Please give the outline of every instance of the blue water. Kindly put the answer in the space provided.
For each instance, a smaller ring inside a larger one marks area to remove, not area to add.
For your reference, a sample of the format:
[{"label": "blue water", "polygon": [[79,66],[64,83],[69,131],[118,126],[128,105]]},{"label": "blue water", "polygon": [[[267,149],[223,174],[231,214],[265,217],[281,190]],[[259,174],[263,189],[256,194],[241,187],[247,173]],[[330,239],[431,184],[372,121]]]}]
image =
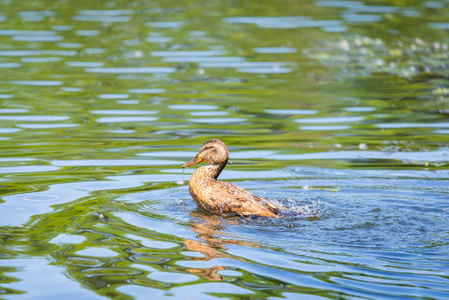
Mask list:
[{"label": "blue water", "polygon": [[[0,264],[0,299],[217,299],[449,299],[449,184],[449,132],[448,27],[449,4],[445,1],[342,1],[246,2],[206,1],[182,3],[114,0],[110,1],[4,1],[0,7]],[[188,192],[188,182],[196,166],[184,170],[181,166],[193,157],[204,142],[219,137],[230,149],[230,160],[221,177],[302,215],[288,214],[276,219],[211,216],[199,210]]]}]

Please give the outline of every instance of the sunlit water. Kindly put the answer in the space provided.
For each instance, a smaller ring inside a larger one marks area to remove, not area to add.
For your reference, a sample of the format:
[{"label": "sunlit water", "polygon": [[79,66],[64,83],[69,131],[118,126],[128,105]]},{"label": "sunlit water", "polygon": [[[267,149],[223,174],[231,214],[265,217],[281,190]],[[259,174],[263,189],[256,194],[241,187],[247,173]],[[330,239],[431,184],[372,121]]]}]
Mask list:
[{"label": "sunlit water", "polygon": [[[449,108],[448,55],[449,4],[444,1],[317,1],[233,3],[214,1],[182,3],[116,0],[108,1],[3,1],[0,10],[0,185],[0,297],[7,299],[141,299],[169,297],[183,299],[231,298],[236,299],[400,299],[408,298],[449,299],[449,169]],[[305,214],[274,219],[227,218],[208,215],[198,210],[188,191],[188,181],[195,168],[181,168],[209,138],[222,138],[231,152],[230,162],[220,178],[237,184],[286,207]]]}]

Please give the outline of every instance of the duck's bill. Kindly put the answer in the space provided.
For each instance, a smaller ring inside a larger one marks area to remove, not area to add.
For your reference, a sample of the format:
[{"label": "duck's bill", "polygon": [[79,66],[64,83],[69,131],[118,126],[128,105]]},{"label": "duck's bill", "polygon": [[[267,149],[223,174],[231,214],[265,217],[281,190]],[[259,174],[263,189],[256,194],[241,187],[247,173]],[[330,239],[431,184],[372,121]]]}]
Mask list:
[{"label": "duck's bill", "polygon": [[202,162],[203,161],[198,155],[196,156],[188,162],[186,163],[182,166],[183,168],[191,166]]}]

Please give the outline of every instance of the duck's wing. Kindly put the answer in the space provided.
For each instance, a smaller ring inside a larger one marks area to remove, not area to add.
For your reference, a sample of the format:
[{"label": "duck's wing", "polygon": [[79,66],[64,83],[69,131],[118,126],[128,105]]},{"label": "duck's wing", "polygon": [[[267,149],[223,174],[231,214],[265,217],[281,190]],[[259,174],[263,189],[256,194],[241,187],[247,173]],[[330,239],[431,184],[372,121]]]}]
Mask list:
[{"label": "duck's wing", "polygon": [[220,186],[220,188],[216,189],[215,198],[215,202],[223,214],[236,214],[245,216],[256,215],[270,217],[276,217],[279,210],[275,205],[262,198],[258,197],[251,192],[228,182],[217,182]]}]

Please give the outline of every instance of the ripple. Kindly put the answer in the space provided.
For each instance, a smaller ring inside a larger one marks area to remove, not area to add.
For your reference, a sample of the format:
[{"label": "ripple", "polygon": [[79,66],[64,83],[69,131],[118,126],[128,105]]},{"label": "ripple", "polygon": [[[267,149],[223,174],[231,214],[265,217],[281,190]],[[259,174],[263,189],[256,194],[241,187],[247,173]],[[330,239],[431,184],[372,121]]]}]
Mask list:
[{"label": "ripple", "polygon": [[65,124],[61,123],[59,124],[51,123],[53,124],[46,124],[41,123],[37,124],[17,124],[15,125],[21,128],[32,129],[45,129],[64,128],[70,128],[77,127],[80,125],[78,124]]},{"label": "ripple", "polygon": [[160,272],[156,271],[149,274],[147,277],[154,280],[169,283],[186,283],[196,281],[200,280],[199,279],[199,277],[194,275],[171,272]]},{"label": "ripple", "polygon": [[28,81],[22,80],[24,81],[10,81],[10,83],[18,85],[35,86],[59,86],[63,84],[63,82],[61,81],[42,80],[26,80]]},{"label": "ripple", "polygon": [[113,23],[117,23],[115,22],[124,23],[129,22],[131,18],[130,16],[110,15],[105,15],[99,14],[97,15],[77,15],[72,17],[73,21],[88,22],[94,22]]},{"label": "ripple", "polygon": [[64,234],[59,234],[59,235],[49,241],[49,243],[61,245],[66,244],[80,244],[86,241],[87,239],[86,237],[78,235]]},{"label": "ripple", "polygon": [[339,7],[351,9],[364,6],[363,2],[359,1],[355,1],[339,0],[335,1],[335,0],[330,1],[326,0],[322,1],[316,1],[316,3],[318,6],[329,7]]},{"label": "ripple", "polygon": [[8,116],[4,116],[0,115],[0,120],[13,121],[29,121],[31,122],[36,121],[40,122],[49,121],[62,121],[70,119],[70,117],[68,116],[63,116],[43,115],[26,115]]},{"label": "ripple", "polygon": [[350,13],[346,13],[348,14],[344,14],[343,16],[346,22],[359,23],[363,23],[378,22],[382,20],[382,16],[378,15],[358,14]]},{"label": "ripple", "polygon": [[7,114],[12,113],[25,113],[29,111],[28,109],[12,108],[0,108],[0,114],[9,113]]},{"label": "ripple", "polygon": [[193,116],[222,116],[227,115],[230,113],[226,111],[199,111],[197,112],[191,112],[189,113]]},{"label": "ripple", "polygon": [[105,67],[103,68],[87,68],[86,67],[85,72],[90,73],[98,73],[121,74],[147,74],[168,73],[172,73],[176,71],[176,69],[175,68],[167,67]]},{"label": "ripple", "polygon": [[385,123],[375,124],[373,125],[379,128],[389,129],[402,128],[449,128],[449,122],[443,122],[439,123]]},{"label": "ripple", "polygon": [[155,151],[151,152],[139,153],[136,155],[143,156],[152,156],[163,157],[182,158],[187,158],[195,156],[197,153],[198,152],[186,151]]},{"label": "ripple", "polygon": [[15,133],[20,131],[23,129],[15,128],[0,128],[0,134],[4,134]]},{"label": "ripple", "polygon": [[275,28],[282,29],[305,28],[320,27],[339,26],[342,22],[339,20],[312,20],[308,17],[303,17],[300,16],[296,17],[238,17],[224,18],[225,22],[230,23],[250,24],[254,24],[262,28]]},{"label": "ripple", "polygon": [[107,130],[107,132],[116,133],[123,134],[128,134],[137,132],[134,130],[126,130],[123,129],[119,130]]},{"label": "ripple", "polygon": [[29,56],[50,55],[73,56],[77,55],[77,51],[65,50],[3,50],[5,51],[0,51],[0,56],[9,56],[18,57]]},{"label": "ripple", "polygon": [[141,110],[124,110],[116,109],[118,110],[111,109],[107,109],[109,110],[94,110],[89,112],[93,114],[108,115],[142,115],[155,114],[159,113],[157,111]]},{"label": "ripple", "polygon": [[[195,3],[148,2],[142,5],[139,1],[79,2],[74,6],[59,5],[49,1],[32,1],[32,5],[6,0],[0,13],[2,45],[0,51],[0,70],[4,71],[0,111],[1,167],[0,232],[3,281],[0,291],[7,298],[21,297],[94,299],[107,298],[177,298],[181,299],[252,298],[427,298],[444,299],[449,291],[447,248],[449,156],[444,136],[449,134],[444,106],[447,102],[447,45],[437,37],[445,37],[447,1],[408,2],[382,3],[363,1],[316,1],[298,11],[299,3],[279,9],[262,2],[259,6],[208,2],[205,8]],[[229,141],[232,161],[219,177],[291,207],[320,213],[321,219],[287,217],[274,220],[222,218],[201,213],[189,194],[188,180],[197,167],[184,170],[180,166],[194,156],[204,140],[216,136]],[[390,62],[401,70],[415,61],[417,78],[396,81]],[[38,84],[18,85],[8,82],[34,80],[62,82],[56,86]],[[306,58],[315,48],[329,60],[311,60]],[[187,238],[205,247],[204,253],[188,248]],[[397,25],[420,23],[423,32]],[[374,20],[385,20],[380,29],[367,26]],[[170,72],[150,71],[146,67],[169,68]],[[375,124],[414,127],[378,128]],[[429,33],[425,42],[414,37]],[[305,17],[282,17],[301,13]]]},{"label": "ripple", "polygon": [[129,95],[127,94],[100,94],[99,97],[101,99],[125,99],[129,98]]},{"label": "ripple", "polygon": [[321,152],[306,154],[278,154],[271,159],[277,159],[300,160],[307,159],[376,159],[399,160],[420,161],[443,162],[449,162],[449,152],[444,150],[435,151],[395,152],[371,151],[343,151]]},{"label": "ripple", "polygon": [[157,240],[153,240],[133,234],[128,234],[127,237],[132,240],[137,241],[144,246],[148,248],[157,249],[171,249],[179,246],[178,245],[178,244],[171,242],[161,241]]},{"label": "ripple", "polygon": [[75,255],[90,257],[96,257],[100,258],[107,257],[115,257],[120,255],[116,252],[110,249],[102,247],[89,247],[76,252],[75,251]]},{"label": "ripple", "polygon": [[86,48],[85,50],[84,48],[84,53],[87,54],[91,55],[94,54],[92,55],[102,54],[106,52],[106,49],[102,48]]},{"label": "ripple", "polygon": [[304,130],[315,131],[319,131],[324,130],[322,131],[333,130],[345,130],[350,128],[350,126],[346,125],[313,125],[311,126],[299,126],[299,129]]},{"label": "ripple", "polygon": [[[173,287],[168,290],[171,297],[186,299],[212,299],[211,294],[215,295],[215,297],[223,295],[223,297],[230,295],[254,295],[254,292],[248,289],[226,282],[211,282],[207,283],[191,284],[185,286]],[[123,285],[117,288],[117,291],[137,299],[143,299],[150,295],[155,298],[161,299],[167,296],[164,290],[130,284],[128,285]]]},{"label": "ripple", "polygon": [[254,51],[257,53],[270,54],[279,54],[294,53],[298,52],[296,48],[286,47],[256,47],[258,48],[254,48]]},{"label": "ripple", "polygon": [[152,122],[157,120],[159,118],[155,117],[145,117],[143,116],[139,117],[134,117],[118,116],[116,117],[104,117],[96,119],[96,122],[101,123],[119,123],[138,122]]},{"label": "ripple", "polygon": [[181,27],[185,24],[184,22],[174,21],[165,21],[163,22],[148,22],[145,24],[149,27],[156,28],[163,28],[176,29]]},{"label": "ripple", "polygon": [[172,41],[173,39],[170,37],[155,36],[153,37],[147,37],[146,40],[147,42],[152,43],[167,43]]},{"label": "ripple", "polygon": [[436,1],[426,1],[428,2],[424,2],[424,4],[427,8],[440,9],[444,7],[444,4],[442,2]]},{"label": "ripple", "polygon": [[[20,284],[16,283],[11,284],[12,289],[6,289],[7,293],[14,289],[14,285],[21,293],[25,288],[27,294],[32,294],[34,298],[38,298],[43,299],[47,298],[50,290],[52,297],[61,298],[76,294],[75,298],[86,299],[104,299],[104,298],[89,290],[79,288],[79,283],[70,278],[63,272],[59,266],[53,264],[49,264],[48,258],[32,256],[22,259],[15,258],[2,260],[2,266],[7,266],[8,273],[15,269],[16,268],[20,270]],[[50,280],[41,280],[44,274]],[[13,294],[10,294],[11,298],[17,297]]]},{"label": "ripple", "polygon": [[293,17],[295,16],[289,17],[249,17],[246,16],[242,17],[228,17],[223,19],[224,21],[228,23],[243,24],[273,24],[285,22],[298,22],[308,20],[311,18],[307,17]]},{"label": "ripple", "polygon": [[86,159],[82,160],[55,160],[50,163],[55,166],[67,167],[80,166],[150,166],[171,165],[179,165],[182,163],[178,161],[168,160],[159,161],[161,160],[147,160],[125,159]]},{"label": "ripple", "polygon": [[397,13],[399,10],[399,8],[394,6],[381,6],[367,5],[364,5],[360,6],[355,6],[351,8],[351,11],[366,13],[380,13],[384,14],[389,13]]},{"label": "ripple", "polygon": [[4,162],[17,161],[33,161],[37,159],[34,158],[28,158],[12,157],[3,157],[5,158],[0,157],[0,162]]},{"label": "ripple", "polygon": [[243,274],[240,272],[232,270],[221,270],[217,272],[218,274],[226,276],[235,277],[241,277]]},{"label": "ripple", "polygon": [[138,104],[141,101],[137,100],[117,100],[117,103],[121,104],[130,105]]},{"label": "ripple", "polygon": [[433,132],[440,134],[449,134],[449,129],[447,130],[436,130]]},{"label": "ripple", "polygon": [[72,30],[74,26],[72,25],[53,25],[52,28],[54,31],[68,31]]},{"label": "ripple", "polygon": [[270,69],[280,69],[287,63],[279,62],[253,62],[255,61],[247,62],[223,62],[217,61],[219,62],[203,62],[199,64],[200,67],[207,68],[256,68],[265,69],[263,68]]},{"label": "ripple", "polygon": [[130,89],[126,90],[130,93],[139,94],[153,94],[162,93],[166,91],[166,89],[158,88],[141,88],[137,89]]},{"label": "ripple", "polygon": [[74,43],[62,42],[57,44],[59,45],[59,46],[63,48],[71,48],[75,49],[82,48],[83,44],[79,43]]},{"label": "ripple", "polygon": [[275,74],[288,73],[292,72],[292,69],[290,68],[285,68],[274,67],[270,68],[238,68],[237,71],[243,73],[249,73],[268,74]]},{"label": "ripple", "polygon": [[428,23],[428,25],[432,28],[447,30],[449,29],[449,23]]},{"label": "ripple", "polygon": [[247,120],[246,118],[204,118],[200,119],[189,119],[190,122],[196,123],[215,124],[232,123],[236,123],[243,122]]},{"label": "ripple", "polygon": [[100,32],[99,30],[79,30],[75,31],[75,33],[77,36],[97,36],[101,33]]},{"label": "ripple", "polygon": [[22,60],[20,61],[27,63],[45,63],[54,62],[58,62],[62,60],[62,57],[25,57],[20,59]]},{"label": "ripple", "polygon": [[51,35],[47,36],[39,35],[18,35],[13,37],[13,40],[18,41],[38,42],[57,42],[62,40],[64,38],[61,36]]},{"label": "ripple", "polygon": [[23,195],[22,200],[28,201],[39,202],[54,201],[59,199],[59,196],[55,195],[47,194],[40,194],[38,195],[34,194],[36,195],[32,195],[24,196]]},{"label": "ripple", "polygon": [[211,50],[193,51],[189,51],[185,50],[183,51],[155,51],[151,52],[151,55],[155,57],[173,57],[173,56],[178,57],[182,57],[207,56],[211,56],[224,55],[228,52],[224,50]]},{"label": "ripple", "polygon": [[321,124],[342,123],[351,123],[363,121],[366,117],[358,116],[349,116],[347,117],[330,117],[312,118],[294,119],[296,120],[292,120],[297,123],[310,124]]},{"label": "ripple", "polygon": [[78,92],[83,90],[82,88],[74,87],[61,87],[61,90],[67,92]]},{"label": "ripple", "polygon": [[326,32],[333,33],[344,32],[348,31],[348,26],[341,25],[337,26],[333,25],[335,26],[327,26],[323,27],[323,30]]},{"label": "ripple", "polygon": [[17,14],[25,21],[38,22],[43,21],[45,17],[53,17],[54,15],[54,11],[50,11],[46,10],[47,11],[21,11]]},{"label": "ripple", "polygon": [[421,12],[417,10],[411,9],[403,9],[402,14],[407,17],[418,17],[422,15],[422,12]]},{"label": "ripple", "polygon": [[374,111],[377,109],[374,107],[345,107],[344,109],[345,111],[354,112],[369,112]]},{"label": "ripple", "polygon": [[79,15],[87,15],[96,16],[100,15],[107,16],[128,15],[132,15],[134,12],[134,10],[130,9],[125,9],[105,10],[83,10],[83,9],[78,11]]},{"label": "ripple", "polygon": [[73,61],[71,62],[66,62],[67,67],[68,66],[75,67],[81,67],[85,68],[94,67],[101,67],[105,64],[102,62],[87,62],[77,61]]},{"label": "ripple", "polygon": [[26,166],[6,167],[0,167],[0,173],[5,174],[12,173],[10,174],[17,173],[28,173],[47,172],[56,171],[60,169],[60,168],[53,166],[47,166],[44,165],[40,166]]},{"label": "ripple", "polygon": [[232,158],[239,159],[262,158],[270,158],[275,157],[277,153],[275,151],[261,150],[248,150],[246,151],[234,151],[232,154]]},{"label": "ripple", "polygon": [[0,68],[19,68],[23,65],[20,63],[0,63]]},{"label": "ripple", "polygon": [[245,58],[241,57],[235,57],[215,56],[169,56],[163,58],[163,61],[168,62],[189,62],[193,63],[214,62],[222,62],[220,63],[229,62],[243,62]]},{"label": "ripple", "polygon": [[[88,196],[90,192],[102,190],[126,189],[127,188],[139,186],[143,184],[139,182],[123,181],[110,178],[110,180],[100,180],[92,182],[79,182],[56,184],[51,185],[47,190],[39,192],[34,192],[19,194],[8,195],[3,197],[2,210],[4,213],[0,219],[0,226],[6,225],[9,226],[21,226],[29,221],[33,215],[47,213],[53,210],[53,205],[67,203]],[[60,170],[60,167],[50,166],[35,166],[41,171],[47,171]],[[38,199],[42,197],[47,197],[52,195],[52,201],[27,201],[24,203],[24,198],[31,199]],[[33,172],[37,171],[28,167],[14,167],[19,171]]]},{"label": "ripple", "polygon": [[53,31],[43,30],[24,30],[4,29],[0,29],[0,36],[18,36],[22,35],[29,36],[49,36],[54,35],[57,33]]},{"label": "ripple", "polygon": [[315,110],[307,110],[289,109],[266,109],[265,111],[268,113],[272,114],[276,114],[283,115],[281,114],[294,115],[310,115],[315,114],[319,111]]},{"label": "ripple", "polygon": [[210,105],[192,104],[178,104],[176,105],[169,105],[170,110],[171,109],[180,110],[209,110],[218,109],[218,106],[216,105]]}]

